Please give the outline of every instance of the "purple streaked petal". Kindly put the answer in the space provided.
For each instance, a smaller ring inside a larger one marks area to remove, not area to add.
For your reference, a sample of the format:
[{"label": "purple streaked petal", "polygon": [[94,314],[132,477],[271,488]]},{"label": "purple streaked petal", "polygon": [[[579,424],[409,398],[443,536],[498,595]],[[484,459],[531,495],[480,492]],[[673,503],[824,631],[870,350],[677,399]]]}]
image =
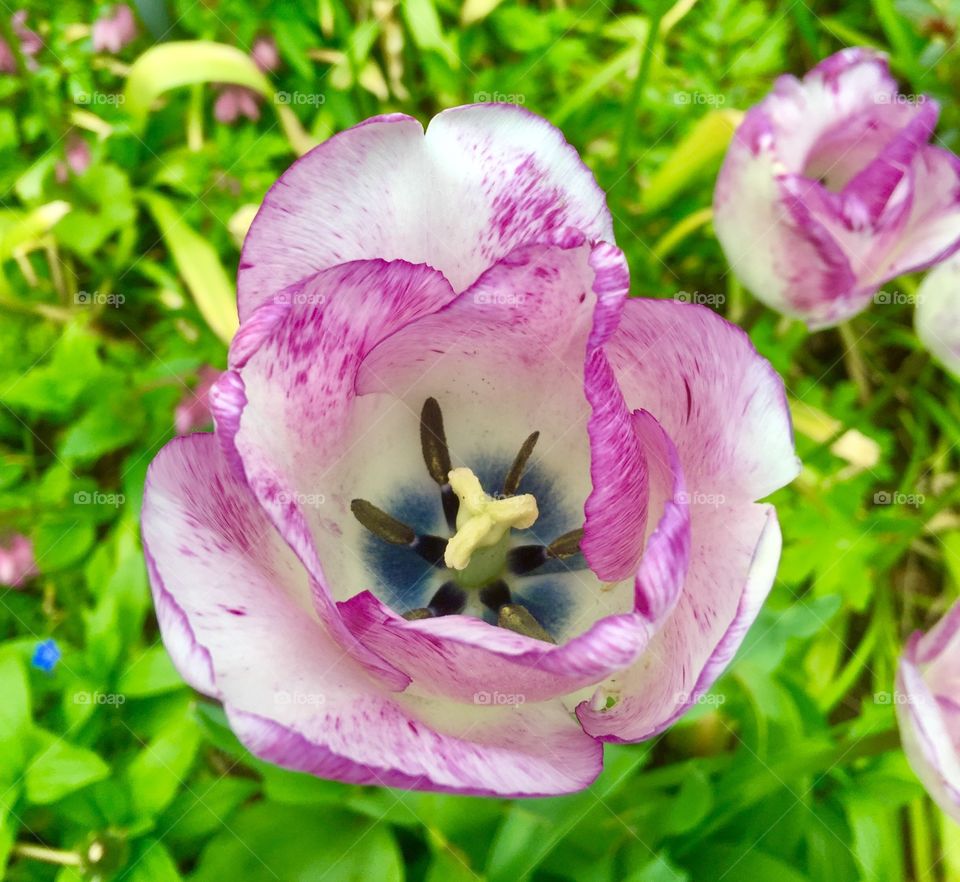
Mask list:
[{"label": "purple streaked petal", "polygon": [[563,696],[596,683],[633,663],[653,632],[641,616],[629,614],[604,617],[585,632],[558,646],[539,641],[469,616],[451,615],[410,622],[397,615],[370,593],[365,591],[339,606],[354,635],[377,653],[384,656],[410,677],[418,689],[440,696],[470,703],[481,693],[519,696],[521,702],[539,702]]},{"label": "purple streaked petal", "polygon": [[314,610],[309,575],[221,456],[212,435],[193,435],[170,442],[152,464],[147,480],[143,516],[143,537],[162,634],[175,665],[190,685],[223,702],[236,733],[255,754],[282,765],[348,781],[501,795],[546,795],[577,790],[589,784],[600,770],[601,750],[557,702],[514,706],[451,706],[443,702],[388,692],[332,637]]},{"label": "purple streaked petal", "polygon": [[649,739],[668,727],[705,693],[730,662],[773,585],[782,540],[774,511],[771,506],[748,504],[710,506],[699,504],[692,506],[692,558],[683,591],[675,607],[641,657],[631,668],[611,679],[594,697],[578,706],[577,714],[586,732],[604,741],[627,742]]},{"label": "purple streaked petal", "polygon": [[794,450],[790,416],[782,381],[766,360],[759,355],[744,331],[702,306],[667,301],[629,299],[618,327],[606,349],[628,406],[650,411],[675,443],[688,490],[693,495],[723,496],[726,502],[746,502],[760,499],[790,482],[800,471]]},{"label": "purple streaked petal", "polygon": [[444,111],[432,120],[425,135],[420,122],[400,114],[375,117],[326,141],[295,163],[269,191],[244,243],[238,279],[238,303],[242,321],[275,292],[326,267],[356,259],[385,258],[428,264],[441,270],[459,292],[499,259],[525,242],[541,241],[549,232],[574,226],[592,240],[612,240],[612,227],[603,192],[561,133],[543,119],[511,105],[473,105]]},{"label": "purple streaked petal", "polygon": [[[924,637],[921,632],[917,632],[910,638],[901,658],[897,673],[896,706],[903,748],[913,769],[937,804],[949,815],[960,823],[960,732],[949,729],[947,717],[937,702],[937,696],[926,681],[919,658]],[[953,665],[958,665],[954,654]]]}]

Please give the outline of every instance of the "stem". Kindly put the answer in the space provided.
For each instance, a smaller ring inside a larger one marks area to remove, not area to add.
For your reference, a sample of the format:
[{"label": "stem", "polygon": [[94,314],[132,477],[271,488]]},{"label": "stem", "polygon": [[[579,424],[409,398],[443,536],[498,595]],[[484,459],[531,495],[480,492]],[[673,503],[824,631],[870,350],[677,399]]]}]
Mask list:
[{"label": "stem", "polygon": [[852,328],[849,323],[840,324],[838,329],[844,348],[843,359],[849,375],[857,387],[859,400],[864,404],[869,401],[871,392],[868,373],[858,347],[859,339],[855,336]]},{"label": "stem", "polygon": [[633,82],[631,91],[624,109],[624,118],[619,149],[618,180],[625,174],[629,164],[628,157],[631,141],[636,122],[636,117],[643,89],[648,78],[653,56],[653,49],[658,37],[664,11],[662,2],[656,2],[650,16],[648,34],[641,53],[639,70]]},{"label": "stem", "polygon": [[682,219],[663,235],[652,248],[653,254],[662,260],[689,235],[700,227],[708,223],[712,218],[712,207],[708,206],[693,213]]},{"label": "stem", "polygon": [[16,857],[35,860],[55,865],[80,867],[84,864],[80,853],[27,843],[15,843],[11,850],[11,854]]}]

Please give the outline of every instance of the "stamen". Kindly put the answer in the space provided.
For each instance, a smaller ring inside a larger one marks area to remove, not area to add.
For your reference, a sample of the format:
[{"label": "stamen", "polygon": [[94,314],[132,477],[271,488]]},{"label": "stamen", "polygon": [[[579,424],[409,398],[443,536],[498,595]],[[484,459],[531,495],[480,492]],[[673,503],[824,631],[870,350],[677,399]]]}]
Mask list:
[{"label": "stamen", "polygon": [[406,546],[432,565],[442,566],[448,540],[428,534],[420,536],[409,526],[396,519],[366,500],[357,498],[351,501],[351,509],[354,515],[363,526],[379,538],[393,545]]},{"label": "stamen", "polygon": [[415,621],[434,617],[434,613],[428,608],[415,608],[403,614],[403,618],[409,621]]},{"label": "stamen", "polygon": [[517,603],[510,603],[500,607],[498,614],[498,622],[499,626],[538,640],[555,644],[556,642],[529,611],[526,607]]},{"label": "stamen", "polygon": [[552,558],[562,560],[572,557],[580,552],[580,543],[583,538],[584,532],[583,528],[578,528],[564,534],[552,542],[546,549],[546,554]]},{"label": "stamen", "polygon": [[542,545],[527,545],[511,548],[507,556],[507,564],[510,572],[516,575],[524,575],[537,569],[547,561],[547,547]]},{"label": "stamen", "polygon": [[428,606],[437,616],[459,614],[465,608],[467,600],[466,592],[453,581],[448,581],[441,586],[433,596]]},{"label": "stamen", "polygon": [[539,431],[534,431],[523,443],[505,479],[503,489],[504,495],[512,496],[516,493],[524,473],[525,468],[539,437]]},{"label": "stamen", "polygon": [[517,575],[523,575],[533,572],[550,559],[565,560],[574,556],[580,551],[579,544],[583,537],[583,528],[578,528],[559,537],[547,546],[537,545],[518,546],[509,551],[507,557],[507,563],[511,572]]},{"label": "stamen", "polygon": [[390,544],[399,545],[411,545],[417,540],[416,532],[409,526],[391,516],[366,500],[357,498],[351,501],[351,511],[360,523],[372,533]]},{"label": "stamen", "polygon": [[482,603],[494,612],[498,612],[503,605],[511,603],[511,595],[510,590],[507,584],[504,580],[498,580],[480,589],[479,596]]},{"label": "stamen", "polygon": [[445,434],[442,416],[439,404],[435,398],[430,397],[425,400],[421,413],[420,422],[420,433],[422,452],[430,476],[439,485],[446,484],[451,467],[451,462]]},{"label": "stamen", "polygon": [[447,524],[451,531],[456,530],[456,519],[459,507],[459,500],[448,484],[448,475],[451,469],[451,461],[443,423],[442,412],[436,398],[430,397],[425,400],[420,417],[420,433],[422,453],[430,477],[440,486],[442,506]]},{"label": "stamen", "polygon": [[440,616],[459,614],[465,608],[467,597],[465,592],[451,580],[445,583],[436,591],[427,607],[413,609],[403,614],[403,618],[413,621]]}]

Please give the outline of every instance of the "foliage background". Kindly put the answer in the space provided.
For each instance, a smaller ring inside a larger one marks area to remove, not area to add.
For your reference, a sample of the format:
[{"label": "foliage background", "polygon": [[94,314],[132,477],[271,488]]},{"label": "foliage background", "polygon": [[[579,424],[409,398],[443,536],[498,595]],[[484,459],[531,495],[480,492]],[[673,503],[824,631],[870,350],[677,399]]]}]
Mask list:
[{"label": "foliage background", "polygon": [[[655,882],[960,879],[960,833],[928,802],[896,744],[892,689],[898,650],[914,627],[928,627],[957,595],[960,584],[957,387],[921,351],[910,327],[915,277],[895,281],[887,298],[843,329],[813,335],[757,305],[729,274],[708,222],[712,183],[737,113],[762,96],[780,71],[800,72],[846,44],[886,50],[905,94],[931,93],[943,106],[939,142],[960,150],[958,0],[813,0],[544,1],[342,0],[151,0],[141,6],[140,37],[117,56],[92,53],[89,25],[107,6],[65,0],[27,3],[28,23],[45,42],[29,75],[0,77],[0,532],[25,531],[35,542],[41,575],[24,590],[0,588],[0,861],[10,880],[122,879],[131,882],[194,880],[553,880]],[[647,745],[608,748],[606,770],[590,791],[563,798],[517,802],[453,797],[341,785],[271,768],[243,752],[216,707],[182,685],[159,642],[139,548],[138,515],[145,466],[173,433],[173,412],[205,363],[224,367],[239,236],[266,189],[303,146],[378,112],[400,109],[426,120],[442,107],[479,100],[516,101],[560,124],[606,188],[638,295],[698,299],[743,325],[785,378],[795,413],[804,474],[777,497],[786,543],[779,582],[737,660],[710,697],[665,736]],[[223,126],[211,116],[217,84],[242,81],[263,91],[260,119]],[[275,37],[283,65],[260,81],[244,56],[261,33]],[[55,168],[78,136],[93,152],[89,169],[59,181]],[[55,638],[63,657],[50,674],[30,665],[38,641]],[[175,39],[239,46],[236,55],[195,42],[158,57],[153,46]],[[3,2],[0,31],[10,41],[12,9]]]}]

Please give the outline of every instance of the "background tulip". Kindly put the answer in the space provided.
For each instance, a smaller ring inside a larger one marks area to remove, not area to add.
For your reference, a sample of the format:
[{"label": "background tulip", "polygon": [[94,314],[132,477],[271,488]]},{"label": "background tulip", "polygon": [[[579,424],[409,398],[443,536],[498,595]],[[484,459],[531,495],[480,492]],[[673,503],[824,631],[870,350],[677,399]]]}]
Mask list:
[{"label": "background tulip", "polygon": [[924,279],[917,293],[915,323],[917,334],[928,350],[954,375],[960,376],[960,259],[955,257],[932,269]]},{"label": "background tulip", "polygon": [[927,634],[917,632],[910,639],[902,656],[897,677],[897,709],[903,745],[912,766],[934,799],[945,812],[960,823],[960,602]]},{"label": "background tulip", "polygon": [[765,99],[750,109],[736,133],[718,178],[714,198],[714,225],[732,270],[760,300],[785,314],[801,318],[812,328],[834,325],[864,310],[885,281],[943,260],[960,247],[960,160],[949,151],[929,142],[938,118],[939,105],[924,96],[900,95],[882,55],[852,47],[824,60],[801,80],[783,75]]}]

